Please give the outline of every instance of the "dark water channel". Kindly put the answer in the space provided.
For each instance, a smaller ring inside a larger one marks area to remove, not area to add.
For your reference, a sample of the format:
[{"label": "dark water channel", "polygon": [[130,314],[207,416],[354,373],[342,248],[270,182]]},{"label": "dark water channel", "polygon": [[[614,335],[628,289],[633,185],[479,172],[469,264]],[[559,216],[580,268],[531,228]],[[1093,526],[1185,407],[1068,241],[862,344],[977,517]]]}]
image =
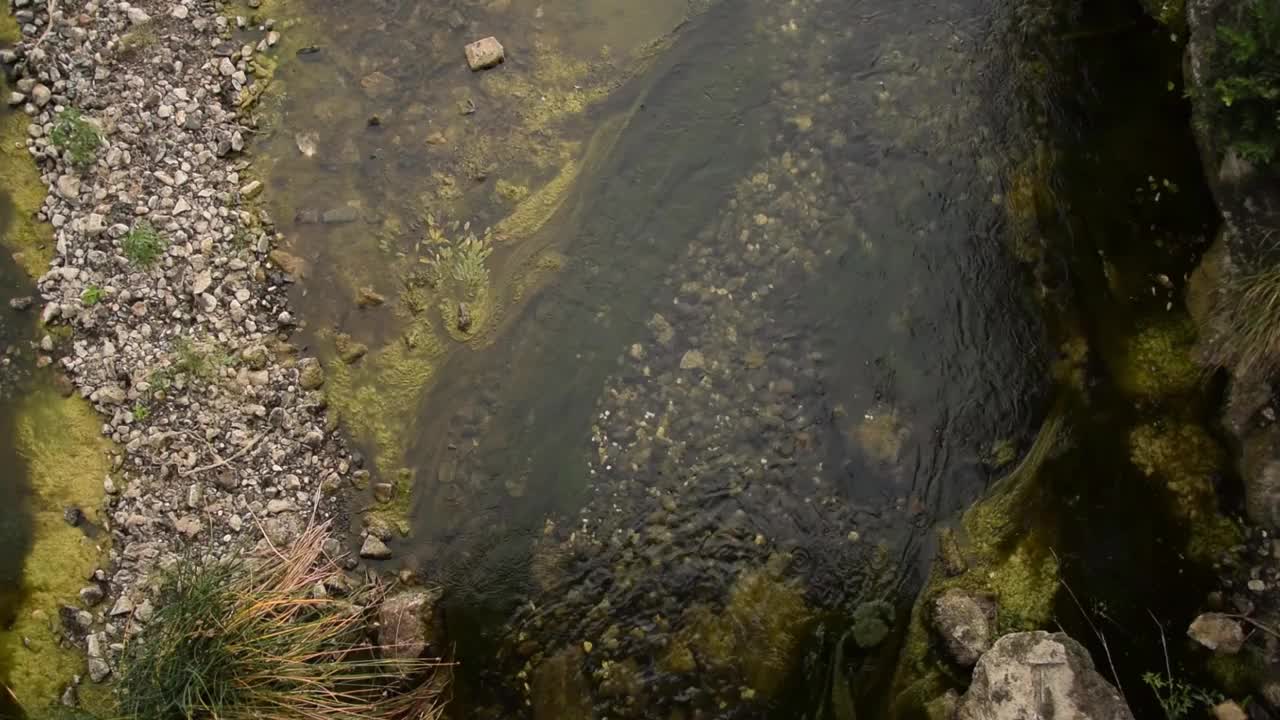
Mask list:
[{"label": "dark water channel", "polygon": [[[531,186],[554,182],[554,164],[503,155],[461,185],[432,174],[461,123],[507,96],[471,92],[451,71],[458,38],[494,22],[511,36],[545,21],[542,6],[511,3],[377,3],[395,22],[374,23],[399,53],[415,47],[414,24],[433,12],[456,33],[363,77],[365,90],[431,75],[441,101],[415,115],[412,92],[392,111],[375,91],[343,117],[356,152],[324,156],[315,177],[292,174],[277,208],[296,251],[317,266],[296,293],[318,346],[345,332],[374,348],[351,372],[421,329],[449,347],[414,361],[433,365],[420,397],[390,383],[385,392],[405,395],[412,418],[391,417],[409,439],[399,448],[385,427],[352,425],[380,469],[402,465],[414,483],[408,537],[395,540],[396,562],[445,587],[444,616],[459,665],[456,717],[835,718],[876,715],[894,663],[890,626],[901,625],[928,569],[935,528],[974,502],[1027,448],[1048,413],[1065,413],[1072,440],[1046,467],[1047,485],[1023,521],[1051,528],[1067,579],[1128,621],[1150,608],[1180,617],[1199,597],[1173,602],[1159,588],[1205,582],[1193,562],[1168,563],[1188,531],[1158,512],[1127,520],[1150,494],[1128,437],[1169,420],[1201,426],[1212,398],[1201,387],[1168,398],[1136,398],[1118,366],[1142,328],[1182,321],[1179,293],[1212,217],[1176,91],[1176,47],[1133,8],[1083,2],[725,0],[647,14],[659,49],[580,112],[544,126],[538,114],[512,115],[516,139],[551,146],[569,136],[579,163],[562,199],[518,246],[497,245],[489,262],[496,294],[518,265],[555,248],[554,276],[510,302],[484,343],[451,330],[455,301],[433,322],[420,319],[413,282],[388,282],[440,215],[486,227],[502,220],[487,188],[513,164]],[[615,3],[547,3],[547,18],[596,18],[564,45],[592,48],[591,32],[644,45],[609,23]],[[310,52],[281,66],[298,94],[285,99],[283,152],[290,152],[297,118],[326,119],[303,81]],[[353,231],[317,223],[313,206],[331,196],[362,198]],[[332,301],[351,283],[371,282],[393,298],[381,315]],[[1075,341],[1093,350],[1090,365],[1071,377],[1055,373]],[[1128,677],[1149,667],[1151,648],[1136,639],[1120,660]],[[532,71],[519,54],[485,80]],[[1142,592],[1098,577],[1141,577]],[[1075,606],[1062,606],[1060,622],[1081,626]],[[316,0],[307,11],[330,18],[336,6]],[[440,143],[411,139],[442,126]]]},{"label": "dark water channel", "polygon": [[[31,545],[32,520],[28,504],[28,491],[24,462],[14,447],[16,432],[13,426],[15,401],[29,384],[34,356],[29,347],[32,337],[31,316],[10,308],[10,298],[31,295],[34,289],[25,274],[11,258],[7,251],[0,254],[0,499],[6,504],[6,511],[0,515],[0,545],[6,549],[0,555],[0,627],[8,628],[14,622],[22,596],[22,573]],[[0,233],[8,232],[13,220],[14,209],[0,182]],[[0,717],[18,717],[21,713],[8,693],[0,693]],[[6,677],[5,659],[0,659],[0,679]],[[0,116],[13,111],[7,107],[0,110]],[[0,90],[7,92],[7,85],[0,80]]]}]

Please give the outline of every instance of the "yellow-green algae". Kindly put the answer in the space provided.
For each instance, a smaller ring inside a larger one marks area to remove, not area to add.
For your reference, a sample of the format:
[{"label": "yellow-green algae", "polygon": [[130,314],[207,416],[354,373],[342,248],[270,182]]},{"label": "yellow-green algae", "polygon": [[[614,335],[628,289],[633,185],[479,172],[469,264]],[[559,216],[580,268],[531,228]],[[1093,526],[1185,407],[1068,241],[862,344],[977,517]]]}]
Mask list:
[{"label": "yellow-green algae", "polygon": [[1188,317],[1167,318],[1147,326],[1129,338],[1118,352],[1109,353],[1113,379],[1124,393],[1145,399],[1158,399],[1187,393],[1195,389],[1203,376],[1203,370],[1193,361],[1192,354],[1196,340],[1195,328]]},{"label": "yellow-green algae", "polygon": [[373,446],[375,465],[383,481],[393,484],[392,500],[370,512],[370,520],[404,532],[413,477],[400,467],[423,391],[430,382],[444,354],[444,347],[428,320],[419,317],[401,336],[382,347],[370,351],[355,364],[348,364],[337,357],[327,357],[326,396],[349,431],[359,440]]},{"label": "yellow-green algae", "polygon": [[678,671],[698,667],[714,673],[729,673],[741,678],[751,691],[767,698],[778,690],[792,664],[802,633],[813,617],[800,588],[782,578],[778,571],[779,562],[772,562],[764,568],[744,571],[733,584],[726,606],[721,610],[699,605],[685,609],[681,627],[661,662],[668,670]]},{"label": "yellow-green algae", "polygon": [[1129,439],[1130,457],[1135,466],[1148,477],[1160,482],[1166,491],[1175,516],[1185,523],[1189,533],[1187,552],[1193,559],[1202,562],[1214,562],[1221,554],[1241,541],[1241,531],[1231,519],[1219,512],[1213,479],[1225,462],[1225,454],[1219,445],[1200,425],[1187,421],[1166,419],[1161,422],[1141,425],[1131,430]]},{"label": "yellow-green algae", "polygon": [[967,542],[953,562],[936,563],[926,586],[914,606],[893,684],[892,717],[907,716],[913,708],[923,708],[947,691],[949,667],[932,656],[927,617],[935,597],[954,587],[996,596],[1000,633],[1039,628],[1049,621],[1058,588],[1059,567],[1046,539],[1025,523],[1025,509],[1037,491],[1039,471],[1060,441],[1063,427],[1059,409],[1045,423],[1023,460],[997,484],[991,493],[964,513],[959,529]]},{"label": "yellow-green algae", "polygon": [[20,27],[15,18],[11,13],[0,13],[0,45],[13,45],[21,41],[22,37]]},{"label": "yellow-green algae", "polygon": [[[53,254],[52,227],[37,220],[36,215],[44,203],[47,191],[38,171],[27,150],[25,139],[28,120],[26,115],[18,112],[0,113],[0,177],[5,178],[5,195],[11,203],[12,215],[0,238],[19,266],[31,277],[38,277],[47,271]],[[0,92],[8,93],[8,86],[0,80]],[[7,20],[11,18],[6,14],[0,13]]]},{"label": "yellow-green algae", "polygon": [[56,699],[70,676],[84,673],[84,657],[78,649],[62,649],[58,607],[74,603],[84,580],[100,563],[106,551],[105,536],[97,542],[89,539],[82,530],[68,525],[62,516],[66,507],[79,507],[91,522],[98,522],[97,513],[103,498],[103,480],[109,471],[109,444],[100,434],[101,420],[87,403],[77,398],[62,398],[51,387],[37,387],[16,407],[16,447],[28,470],[33,542],[24,566],[22,601],[13,626],[0,633],[0,650],[9,669],[8,685],[23,707],[39,708]]}]

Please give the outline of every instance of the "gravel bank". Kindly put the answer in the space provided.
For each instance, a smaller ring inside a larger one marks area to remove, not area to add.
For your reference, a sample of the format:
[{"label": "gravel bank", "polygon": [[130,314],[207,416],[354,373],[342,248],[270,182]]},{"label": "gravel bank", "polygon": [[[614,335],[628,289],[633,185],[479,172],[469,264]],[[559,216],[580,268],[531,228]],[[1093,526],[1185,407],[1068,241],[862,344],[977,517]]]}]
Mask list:
[{"label": "gravel bank", "polygon": [[[275,63],[268,58],[280,36],[266,17],[238,19],[219,2],[201,0],[125,2],[66,0],[10,0],[25,42],[0,57],[19,79],[7,101],[31,117],[26,144],[50,191],[40,216],[54,227],[56,245],[51,266],[38,283],[47,335],[42,346],[67,374],[69,390],[86,397],[103,416],[103,430],[119,447],[113,473],[103,480],[108,499],[101,515],[110,539],[109,560],[61,612],[67,637],[88,650],[93,681],[110,676],[114,652],[153,612],[154,571],[190,546],[213,556],[269,551],[269,543],[288,543],[312,520],[341,515],[338,497],[346,479],[361,474],[359,456],[345,449],[320,391],[325,376],[317,360],[300,357],[287,340],[296,323],[286,304],[287,275],[271,258],[275,235],[268,216],[249,202],[263,187],[249,176],[240,110],[255,100]],[[67,142],[68,130],[90,139]]]}]

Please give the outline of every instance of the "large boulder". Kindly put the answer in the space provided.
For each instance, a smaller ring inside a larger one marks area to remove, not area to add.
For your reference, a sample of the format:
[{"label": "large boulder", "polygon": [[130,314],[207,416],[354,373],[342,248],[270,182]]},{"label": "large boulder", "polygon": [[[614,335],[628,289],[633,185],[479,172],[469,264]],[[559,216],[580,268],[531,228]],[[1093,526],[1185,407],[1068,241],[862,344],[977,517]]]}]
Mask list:
[{"label": "large boulder", "polygon": [[378,641],[384,656],[397,659],[410,659],[422,657],[429,647],[439,646],[435,632],[436,622],[436,608],[443,591],[439,589],[419,589],[400,592],[384,600],[378,610]]},{"label": "large boulder", "polygon": [[1012,634],[1000,638],[978,661],[970,688],[961,699],[956,712],[956,720],[1027,720],[1031,718],[1070,718],[1074,720],[1134,720],[1121,694],[1096,671],[1092,660],[1084,647],[1064,634],[1037,631]]}]

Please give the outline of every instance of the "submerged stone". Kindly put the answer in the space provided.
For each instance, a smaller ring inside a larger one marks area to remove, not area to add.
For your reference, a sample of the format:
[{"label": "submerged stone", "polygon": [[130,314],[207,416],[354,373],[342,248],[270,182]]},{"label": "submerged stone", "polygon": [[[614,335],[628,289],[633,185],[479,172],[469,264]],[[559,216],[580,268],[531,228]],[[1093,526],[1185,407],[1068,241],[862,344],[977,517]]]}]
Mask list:
[{"label": "submerged stone", "polygon": [[995,604],[991,597],[980,597],[958,589],[949,589],[934,601],[933,623],[935,629],[941,637],[951,658],[960,666],[967,667],[974,665],[982,654],[991,647],[994,626]]},{"label": "submerged stone", "polygon": [[381,539],[372,534],[367,536],[361,548],[360,555],[363,558],[380,560],[392,557],[392,552]]},{"label": "submerged stone", "polygon": [[505,58],[505,50],[495,37],[490,36],[469,44],[465,48],[466,59],[471,70],[476,71],[491,68],[503,62]]},{"label": "submerged stone", "polygon": [[1240,651],[1245,641],[1243,629],[1238,621],[1220,613],[1204,613],[1197,617],[1188,628],[1187,636],[1201,645],[1213,651],[1225,654],[1234,654]]},{"label": "submerged stone", "polygon": [[435,628],[434,617],[437,604],[443,594],[441,589],[415,589],[399,593],[385,600],[378,609],[378,640],[384,658],[408,659],[421,657],[435,641]]}]

